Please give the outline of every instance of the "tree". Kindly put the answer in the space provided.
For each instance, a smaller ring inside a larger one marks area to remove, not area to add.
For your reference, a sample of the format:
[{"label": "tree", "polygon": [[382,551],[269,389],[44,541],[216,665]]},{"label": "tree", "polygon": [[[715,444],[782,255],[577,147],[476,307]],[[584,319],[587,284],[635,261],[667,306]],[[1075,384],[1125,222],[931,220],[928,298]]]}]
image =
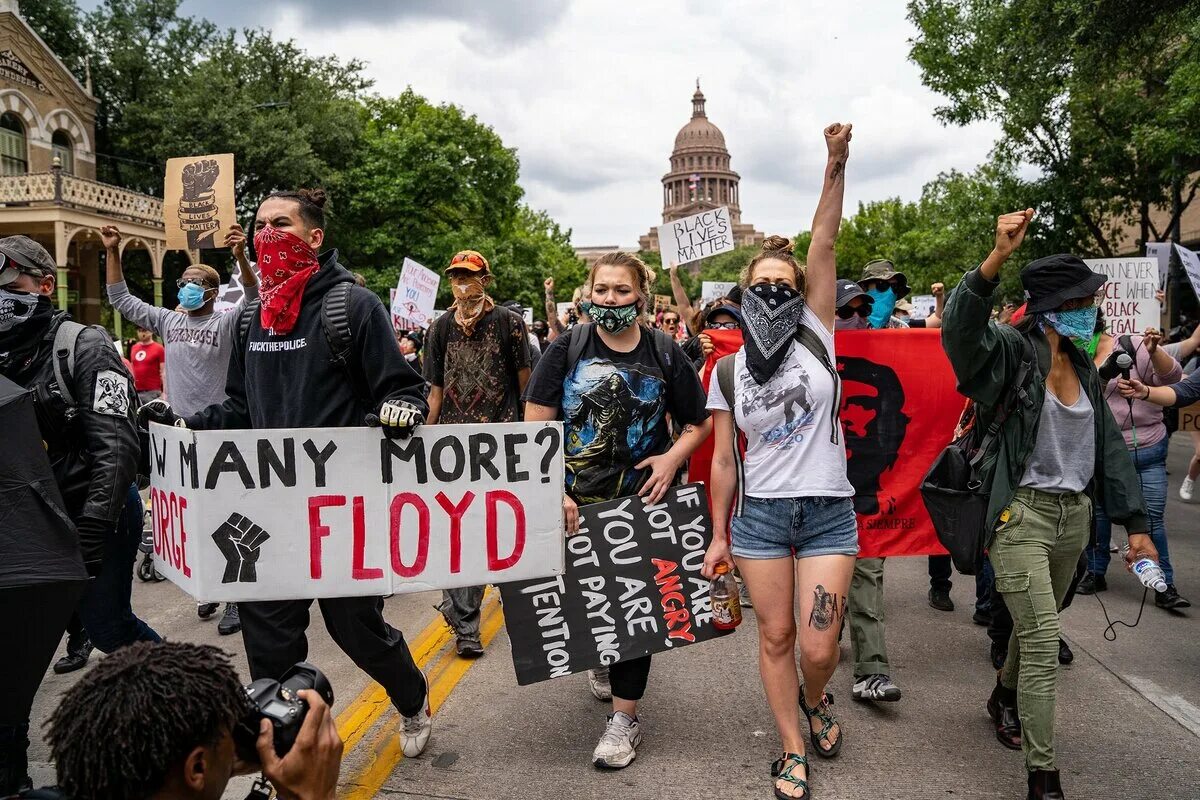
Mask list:
[{"label": "tree", "polygon": [[1150,218],[1151,207],[1167,205],[1172,180],[1184,181],[1182,212],[1200,189],[1196,141],[1200,138],[1200,17],[1195,0],[1144,0],[1136,4],[1117,0],[910,0],[909,17],[919,30],[909,55],[921,67],[925,84],[949,99],[936,113],[946,124],[965,125],[984,118],[999,123],[1003,132],[996,153],[1037,166],[1044,176],[1036,185],[1039,211],[1083,249],[1107,256],[1134,248],[1140,243],[1122,241],[1121,224],[1136,224],[1141,242],[1166,236]]}]

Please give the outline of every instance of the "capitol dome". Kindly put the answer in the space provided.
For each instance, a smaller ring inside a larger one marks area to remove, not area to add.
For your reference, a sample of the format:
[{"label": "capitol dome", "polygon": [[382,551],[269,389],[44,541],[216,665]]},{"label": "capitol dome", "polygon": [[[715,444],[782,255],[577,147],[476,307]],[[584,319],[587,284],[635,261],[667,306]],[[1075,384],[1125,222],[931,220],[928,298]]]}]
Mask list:
[{"label": "capitol dome", "polygon": [[720,152],[727,155],[725,139],[720,129],[707,119],[705,108],[705,98],[698,85],[693,97],[693,116],[686,125],[682,127],[676,136],[674,146],[675,152],[699,149]]}]

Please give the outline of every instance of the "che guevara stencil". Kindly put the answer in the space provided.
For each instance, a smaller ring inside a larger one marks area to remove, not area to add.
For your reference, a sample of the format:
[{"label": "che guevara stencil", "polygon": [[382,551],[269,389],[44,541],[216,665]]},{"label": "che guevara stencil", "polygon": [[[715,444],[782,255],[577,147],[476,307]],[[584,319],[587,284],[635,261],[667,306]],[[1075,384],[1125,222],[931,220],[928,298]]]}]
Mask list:
[{"label": "che guevara stencil", "polygon": [[168,159],[164,189],[164,223],[166,230],[168,248],[192,250],[222,248],[225,234],[236,219],[234,196],[234,154],[213,155]]}]

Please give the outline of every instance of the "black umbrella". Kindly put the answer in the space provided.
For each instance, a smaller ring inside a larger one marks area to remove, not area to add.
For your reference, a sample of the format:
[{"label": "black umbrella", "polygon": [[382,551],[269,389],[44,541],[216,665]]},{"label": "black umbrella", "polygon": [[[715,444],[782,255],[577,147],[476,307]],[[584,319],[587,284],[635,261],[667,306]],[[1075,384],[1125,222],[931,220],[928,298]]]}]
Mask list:
[{"label": "black umbrella", "polygon": [[40,434],[31,393],[0,375],[0,429],[3,433],[3,445],[0,449],[0,589],[45,583],[86,580],[75,528],[67,513]]}]

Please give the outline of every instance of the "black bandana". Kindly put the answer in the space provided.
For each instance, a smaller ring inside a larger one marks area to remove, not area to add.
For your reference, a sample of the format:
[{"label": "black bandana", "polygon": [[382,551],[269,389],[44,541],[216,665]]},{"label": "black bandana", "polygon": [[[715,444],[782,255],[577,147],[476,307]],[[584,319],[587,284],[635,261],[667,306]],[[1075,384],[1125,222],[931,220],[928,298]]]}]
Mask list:
[{"label": "black bandana", "polygon": [[745,338],[746,364],[751,375],[760,386],[767,383],[782,363],[788,352],[788,346],[794,338],[804,306],[804,297],[799,291],[785,285],[757,284],[744,291],[742,309],[745,320],[745,329],[748,334]]},{"label": "black bandana", "polygon": [[48,296],[38,295],[31,308],[24,298],[12,298],[0,299],[0,316],[4,317],[8,324],[0,333],[0,371],[12,378],[24,372],[40,346],[41,340],[53,317],[54,309]]}]

